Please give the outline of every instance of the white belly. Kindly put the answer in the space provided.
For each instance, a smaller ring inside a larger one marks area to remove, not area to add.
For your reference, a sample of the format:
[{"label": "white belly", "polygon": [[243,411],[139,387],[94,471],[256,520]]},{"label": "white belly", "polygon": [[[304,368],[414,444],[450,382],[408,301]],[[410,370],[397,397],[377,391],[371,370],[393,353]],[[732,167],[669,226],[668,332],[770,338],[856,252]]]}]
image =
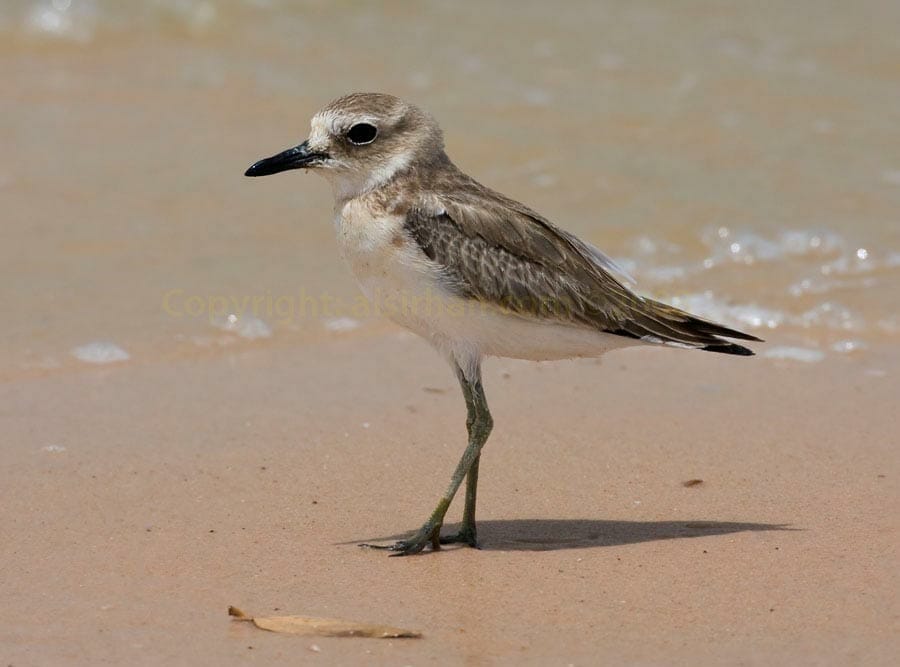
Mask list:
[{"label": "white belly", "polygon": [[547,320],[537,320],[505,312],[495,307],[477,302],[456,300],[429,322],[431,326],[454,347],[459,344],[477,351],[479,355],[506,357],[538,361],[582,357],[597,357],[610,350],[633,345],[638,342],[633,339],[607,334],[584,327]]}]

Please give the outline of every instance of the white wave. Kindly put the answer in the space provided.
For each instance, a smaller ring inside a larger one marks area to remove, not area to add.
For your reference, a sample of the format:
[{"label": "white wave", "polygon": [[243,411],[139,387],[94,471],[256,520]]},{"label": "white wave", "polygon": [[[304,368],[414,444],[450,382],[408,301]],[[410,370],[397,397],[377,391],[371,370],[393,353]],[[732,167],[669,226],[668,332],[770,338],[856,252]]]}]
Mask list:
[{"label": "white wave", "polygon": [[763,352],[762,356],[773,359],[782,360],[789,360],[807,363],[815,363],[824,359],[825,355],[822,351],[816,349],[791,346],[777,346],[769,349]]},{"label": "white wave", "polygon": [[126,351],[114,343],[108,342],[97,341],[73,348],[71,352],[74,357],[81,361],[88,363],[101,364],[105,364],[128,360],[130,356]]},{"label": "white wave", "polygon": [[272,329],[267,323],[260,319],[253,316],[246,315],[240,316],[233,313],[227,316],[222,323],[218,324],[218,328],[226,331],[235,333],[241,337],[249,340],[253,340],[272,337]]}]

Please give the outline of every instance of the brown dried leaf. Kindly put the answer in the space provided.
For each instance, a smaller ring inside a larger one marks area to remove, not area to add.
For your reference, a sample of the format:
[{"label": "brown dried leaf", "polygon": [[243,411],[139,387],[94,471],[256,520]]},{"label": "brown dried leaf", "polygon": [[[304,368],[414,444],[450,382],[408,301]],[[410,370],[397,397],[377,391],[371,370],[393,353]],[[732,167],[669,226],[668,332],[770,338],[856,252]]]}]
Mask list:
[{"label": "brown dried leaf", "polygon": [[692,479],[684,482],[681,484],[685,487],[694,487],[703,484],[703,480],[701,479]]},{"label": "brown dried leaf", "polygon": [[340,619],[322,618],[299,616],[251,617],[239,609],[233,606],[228,609],[229,614],[237,620],[251,622],[261,629],[275,632],[305,636],[346,637],[390,638],[421,638],[421,633],[390,626],[362,623]]}]

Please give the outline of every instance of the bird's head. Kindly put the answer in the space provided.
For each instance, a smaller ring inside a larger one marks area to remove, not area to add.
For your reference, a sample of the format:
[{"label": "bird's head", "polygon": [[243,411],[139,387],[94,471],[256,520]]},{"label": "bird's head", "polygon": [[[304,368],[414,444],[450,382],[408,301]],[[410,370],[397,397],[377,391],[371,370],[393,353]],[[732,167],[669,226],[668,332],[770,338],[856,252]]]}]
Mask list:
[{"label": "bird's head", "polygon": [[299,145],[257,162],[244,173],[248,176],[262,176],[294,169],[313,169],[329,179],[340,198],[349,198],[382,185],[400,173],[444,159],[442,133],[435,120],[426,112],[393,96],[379,93],[354,93],[333,101],[313,116],[309,138]]}]

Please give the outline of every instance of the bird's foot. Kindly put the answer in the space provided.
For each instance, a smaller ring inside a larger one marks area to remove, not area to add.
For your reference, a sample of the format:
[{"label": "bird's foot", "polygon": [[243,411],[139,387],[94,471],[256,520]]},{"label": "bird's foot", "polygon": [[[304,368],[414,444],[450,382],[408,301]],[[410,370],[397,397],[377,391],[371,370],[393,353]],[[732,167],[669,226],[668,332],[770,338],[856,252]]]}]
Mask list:
[{"label": "bird's foot", "polygon": [[408,539],[399,541],[390,545],[378,545],[365,543],[358,545],[365,548],[384,550],[395,552],[390,556],[404,556],[416,554],[424,550],[424,548],[430,544],[433,551],[439,550],[442,540],[440,536],[441,524],[432,524],[429,522]]},{"label": "bird's foot", "polygon": [[464,544],[476,549],[480,549],[480,548],[477,542],[475,527],[463,525],[459,532],[454,534],[440,537],[440,544]]}]

